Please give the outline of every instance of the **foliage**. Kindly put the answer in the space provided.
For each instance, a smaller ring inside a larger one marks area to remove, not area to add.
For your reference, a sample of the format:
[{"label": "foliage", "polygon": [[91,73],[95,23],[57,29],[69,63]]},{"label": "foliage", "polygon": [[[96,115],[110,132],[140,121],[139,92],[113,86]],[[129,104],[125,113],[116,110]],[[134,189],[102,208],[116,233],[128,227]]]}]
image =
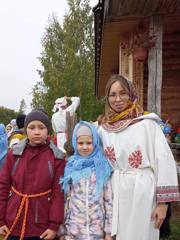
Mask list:
[{"label": "foliage", "polygon": [[153,35],[149,35],[149,31],[144,31],[146,32],[140,32],[133,35],[132,43],[131,44],[131,48],[135,49],[138,48],[142,47],[150,49],[148,48],[150,48],[154,46],[155,45],[155,41],[156,37]]},{"label": "foliage", "polygon": [[33,99],[32,106],[41,105],[50,115],[56,98],[63,96],[79,96],[81,99],[81,103],[78,114],[81,119],[91,120],[95,120],[101,111],[101,104],[96,101],[94,94],[94,47],[93,24],[93,18],[91,9],[89,4],[89,0],[68,0],[69,11],[64,17],[63,27],[60,24],[56,16],[54,15],[50,18],[44,35],[42,39],[42,45],[43,49],[39,58],[42,68],[43,69],[38,71],[42,80],[42,82],[36,85],[33,90]]},{"label": "foliage", "polygon": [[4,123],[6,126],[11,120],[12,119],[13,119],[17,117],[18,113],[13,110],[7,108],[1,107],[0,108],[0,123]]},{"label": "foliage", "polygon": [[154,47],[155,45],[156,40],[156,36],[151,34],[150,33],[148,27],[142,22],[140,22],[130,34],[126,33],[124,37],[126,39],[120,43],[121,48],[126,50],[126,54],[128,55],[132,53],[138,48],[144,48],[148,49]]},{"label": "foliage", "polygon": [[40,82],[37,82],[34,86],[32,90],[33,100],[32,98],[31,108],[37,108],[42,109],[46,101],[46,88],[43,82],[42,81],[38,81]]},{"label": "foliage", "polygon": [[179,240],[180,232],[180,222],[178,221],[173,221],[170,226],[171,228],[171,233],[169,237],[167,238],[161,238],[161,240]]},{"label": "foliage", "polygon": [[19,112],[20,114],[24,114],[25,113],[26,107],[27,107],[24,99],[22,99],[20,103]]},{"label": "foliage", "polygon": [[149,32],[147,31],[143,32],[140,32],[132,35],[131,39],[127,41],[121,42],[120,45],[123,48],[121,49],[125,49],[127,54],[129,55],[129,54],[133,53],[135,49],[140,48],[144,48],[148,49],[154,46],[155,45],[155,41],[156,37],[153,35],[149,35]]},{"label": "foliage", "polygon": [[48,25],[45,30],[45,33],[42,39],[42,45],[43,49],[39,58],[39,60],[43,68],[42,70],[38,70],[38,72],[42,80],[42,81],[38,82],[33,88],[33,92],[32,93],[33,97],[31,107],[34,108],[42,108],[46,110],[49,114],[51,111],[51,105],[52,105],[54,101],[54,96],[55,98],[58,94],[58,88],[59,88],[58,84],[60,76],[62,70],[61,65],[61,57],[63,56],[62,52],[61,52],[63,39],[62,38],[62,30],[56,16],[53,15],[49,20]]}]

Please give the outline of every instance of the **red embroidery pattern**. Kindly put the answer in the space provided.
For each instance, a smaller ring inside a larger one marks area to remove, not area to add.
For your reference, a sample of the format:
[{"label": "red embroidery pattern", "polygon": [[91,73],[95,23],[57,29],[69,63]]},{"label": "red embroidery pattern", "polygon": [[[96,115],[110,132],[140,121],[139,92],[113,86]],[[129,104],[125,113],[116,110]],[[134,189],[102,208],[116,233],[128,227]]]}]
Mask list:
[{"label": "red embroidery pattern", "polygon": [[179,190],[178,186],[161,186],[156,188],[157,202],[163,202],[176,201],[180,201],[180,197]]},{"label": "red embroidery pattern", "polygon": [[142,158],[143,160],[142,154],[140,150],[136,150],[129,156],[128,160],[131,167],[132,166],[134,168],[138,168],[141,163],[142,163]]},{"label": "red embroidery pattern", "polygon": [[106,147],[106,149],[104,151],[105,155],[109,160],[113,162],[116,161],[115,152],[113,147]]},{"label": "red embroidery pattern", "polygon": [[130,125],[134,120],[134,119],[130,119],[119,121],[118,121],[112,124],[106,123],[102,125],[103,128],[109,132],[118,132],[124,129]]}]

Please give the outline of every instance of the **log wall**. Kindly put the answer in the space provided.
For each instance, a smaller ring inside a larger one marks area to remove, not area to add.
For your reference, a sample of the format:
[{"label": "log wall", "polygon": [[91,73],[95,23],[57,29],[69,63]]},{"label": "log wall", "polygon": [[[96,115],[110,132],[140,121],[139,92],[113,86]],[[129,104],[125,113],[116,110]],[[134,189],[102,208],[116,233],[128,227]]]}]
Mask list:
[{"label": "log wall", "polygon": [[[164,34],[163,39],[163,72],[162,91],[161,102],[162,110],[161,114],[162,113],[161,117],[165,120],[169,119],[173,127],[174,132],[177,128],[179,124],[180,127],[180,30],[179,32],[169,33]],[[144,108],[147,109],[147,90],[148,74],[147,61],[144,66],[144,75],[143,94],[143,98]]]}]

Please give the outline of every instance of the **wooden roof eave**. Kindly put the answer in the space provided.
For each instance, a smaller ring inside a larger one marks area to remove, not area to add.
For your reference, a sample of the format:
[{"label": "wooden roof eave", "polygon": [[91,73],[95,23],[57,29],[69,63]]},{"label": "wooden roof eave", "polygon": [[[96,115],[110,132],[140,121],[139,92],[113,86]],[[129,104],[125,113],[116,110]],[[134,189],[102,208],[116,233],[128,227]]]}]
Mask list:
[{"label": "wooden roof eave", "polygon": [[94,20],[95,38],[95,93],[96,97],[98,96],[98,92],[99,78],[100,60],[101,50],[102,32],[102,27],[104,15],[104,1],[100,0],[99,1],[99,2],[93,9],[94,16]]},{"label": "wooden roof eave", "polygon": [[[168,16],[180,16],[180,0],[164,0],[163,4],[162,1],[158,0],[155,3],[150,0],[141,0],[141,5],[135,4],[136,0],[126,0],[128,1],[120,0],[99,0],[99,3],[95,6],[93,10],[94,14],[95,34],[95,93],[98,98],[99,93],[98,89],[100,82],[101,63],[102,50],[104,31],[105,27],[107,23],[114,23],[122,21],[129,21],[134,19],[134,21],[141,18],[150,16],[153,14],[162,14]],[[133,6],[129,4],[132,3],[134,8],[128,12],[126,8],[122,8],[123,4],[126,4],[126,7]],[[145,8],[143,12],[138,10],[144,6]],[[117,12],[121,10],[121,15]]]}]

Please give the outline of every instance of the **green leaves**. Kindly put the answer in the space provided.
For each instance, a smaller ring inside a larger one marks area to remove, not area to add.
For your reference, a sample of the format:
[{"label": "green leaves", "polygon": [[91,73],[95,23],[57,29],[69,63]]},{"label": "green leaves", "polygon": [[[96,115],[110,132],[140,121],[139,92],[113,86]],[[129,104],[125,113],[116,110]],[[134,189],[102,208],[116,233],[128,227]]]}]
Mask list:
[{"label": "green leaves", "polygon": [[[33,90],[33,102],[32,104],[34,107],[38,104],[42,105],[49,114],[52,114],[51,110],[53,107],[55,99],[62,96],[79,96],[81,99],[81,104],[79,110],[79,117],[84,120],[95,120],[101,111],[101,105],[96,101],[94,93],[94,47],[93,24],[93,20],[92,11],[89,4],[89,0],[68,0],[69,11],[64,17],[63,27],[59,22],[56,16],[53,15],[49,20],[48,25],[45,30],[45,33],[42,39],[42,51],[39,59],[42,66],[42,70],[38,70],[43,83],[38,83]],[[42,87],[41,91],[38,87]]]},{"label": "green leaves", "polygon": [[0,123],[2,123],[6,125],[10,122],[11,119],[15,119],[17,117],[18,113],[13,110],[3,107],[0,107]]}]

